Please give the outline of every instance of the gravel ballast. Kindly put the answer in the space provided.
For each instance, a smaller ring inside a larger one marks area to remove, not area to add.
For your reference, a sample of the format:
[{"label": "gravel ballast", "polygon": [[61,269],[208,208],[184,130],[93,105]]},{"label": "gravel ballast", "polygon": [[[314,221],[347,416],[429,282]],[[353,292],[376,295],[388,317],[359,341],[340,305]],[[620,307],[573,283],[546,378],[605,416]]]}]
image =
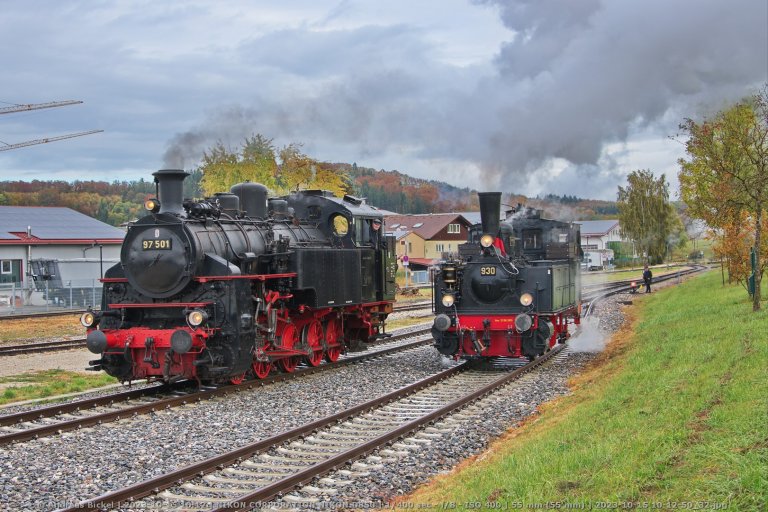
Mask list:
[{"label": "gravel ballast", "polygon": [[[146,479],[298,426],[361,403],[431,375],[452,364],[429,346],[331,371],[195,404],[43,439],[0,448],[0,510],[49,510],[64,507]],[[380,502],[409,491],[432,476],[448,470],[458,462],[485,449],[491,440],[528,416],[542,403],[567,393],[567,380],[594,356],[594,347],[579,353],[577,337],[560,364],[546,366],[490,398],[494,404],[477,406],[468,419],[422,450],[386,463],[366,477],[356,479],[336,495],[325,500]],[[622,317],[618,306],[628,295],[611,298],[595,312],[602,319],[594,329],[597,334],[612,332],[620,326]]]}]

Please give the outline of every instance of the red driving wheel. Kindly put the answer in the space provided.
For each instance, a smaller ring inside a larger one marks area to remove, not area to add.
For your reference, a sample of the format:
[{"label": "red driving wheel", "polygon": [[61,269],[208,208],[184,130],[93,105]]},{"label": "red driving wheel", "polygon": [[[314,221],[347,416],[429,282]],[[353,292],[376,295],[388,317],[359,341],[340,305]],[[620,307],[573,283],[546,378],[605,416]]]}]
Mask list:
[{"label": "red driving wheel", "polygon": [[259,379],[264,379],[268,376],[272,369],[272,363],[267,361],[253,361],[252,368],[256,377]]},{"label": "red driving wheel", "polygon": [[331,318],[326,322],[325,333],[325,337],[328,348],[325,356],[327,361],[334,362],[338,360],[341,354],[342,350],[341,344],[343,337],[341,330],[341,322],[335,318]]},{"label": "red driving wheel", "polygon": [[[283,324],[284,326],[280,334],[282,348],[292,349],[298,340],[297,330],[293,324]],[[280,369],[287,373],[292,373],[297,367],[299,360],[299,356],[292,356],[288,357],[285,357],[277,361],[277,364]]]},{"label": "red driving wheel", "polygon": [[308,347],[310,352],[304,359],[309,366],[317,367],[322,362],[323,356],[323,347],[322,345],[323,331],[321,323],[317,320],[313,320],[304,327],[302,334],[303,340]]}]

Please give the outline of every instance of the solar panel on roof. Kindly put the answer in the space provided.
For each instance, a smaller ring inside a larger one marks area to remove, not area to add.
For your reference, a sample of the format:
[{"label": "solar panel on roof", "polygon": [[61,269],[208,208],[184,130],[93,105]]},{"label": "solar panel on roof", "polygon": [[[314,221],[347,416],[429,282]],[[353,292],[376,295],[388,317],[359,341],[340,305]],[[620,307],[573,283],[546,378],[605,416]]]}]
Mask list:
[{"label": "solar panel on roof", "polygon": [[7,237],[10,232],[26,232],[30,228],[33,236],[42,239],[90,239],[123,238],[126,234],[122,230],[70,209],[62,207],[0,207],[0,231],[3,239],[13,239]]}]

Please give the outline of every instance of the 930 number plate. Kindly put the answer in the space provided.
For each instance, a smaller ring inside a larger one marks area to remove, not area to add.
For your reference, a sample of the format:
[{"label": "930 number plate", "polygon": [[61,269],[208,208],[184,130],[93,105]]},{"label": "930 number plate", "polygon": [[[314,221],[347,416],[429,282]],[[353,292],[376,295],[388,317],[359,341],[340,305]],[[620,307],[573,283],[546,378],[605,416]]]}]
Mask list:
[{"label": "930 number plate", "polygon": [[155,239],[151,240],[142,240],[142,250],[171,250],[172,246],[171,239]]}]

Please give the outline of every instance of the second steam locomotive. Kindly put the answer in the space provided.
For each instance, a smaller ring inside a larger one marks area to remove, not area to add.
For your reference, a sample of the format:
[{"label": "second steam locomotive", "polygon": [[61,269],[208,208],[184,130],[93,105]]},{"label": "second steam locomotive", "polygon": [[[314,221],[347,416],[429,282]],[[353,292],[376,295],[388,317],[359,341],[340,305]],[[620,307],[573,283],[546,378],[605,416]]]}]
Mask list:
[{"label": "second steam locomotive", "polygon": [[146,201],[147,215],[130,226],[122,247],[120,263],[106,271],[101,311],[83,314],[82,323],[88,328],[87,347],[102,358],[91,362],[93,370],[101,369],[123,381],[135,379],[181,380],[188,379],[211,383],[242,380],[248,373],[264,379],[275,366],[291,373],[301,361],[316,367],[324,358],[334,362],[349,346],[362,345],[381,334],[394,300],[396,264],[393,238],[383,236],[382,214],[356,197],[337,198],[324,191],[301,191],[282,198],[268,198],[265,186],[247,181],[204,201],[182,201],[182,185],[187,173],[180,170],[162,170],[154,173],[159,198]]},{"label": "second steam locomotive", "polygon": [[436,347],[442,354],[458,358],[523,357],[533,359],[569,337],[568,325],[580,321],[580,230],[570,223],[541,218],[541,211],[523,207],[513,210],[504,222],[500,222],[501,192],[479,193],[481,213],[481,225],[474,227],[467,243],[460,246],[458,256],[442,262],[434,280],[435,316],[432,331]]}]

